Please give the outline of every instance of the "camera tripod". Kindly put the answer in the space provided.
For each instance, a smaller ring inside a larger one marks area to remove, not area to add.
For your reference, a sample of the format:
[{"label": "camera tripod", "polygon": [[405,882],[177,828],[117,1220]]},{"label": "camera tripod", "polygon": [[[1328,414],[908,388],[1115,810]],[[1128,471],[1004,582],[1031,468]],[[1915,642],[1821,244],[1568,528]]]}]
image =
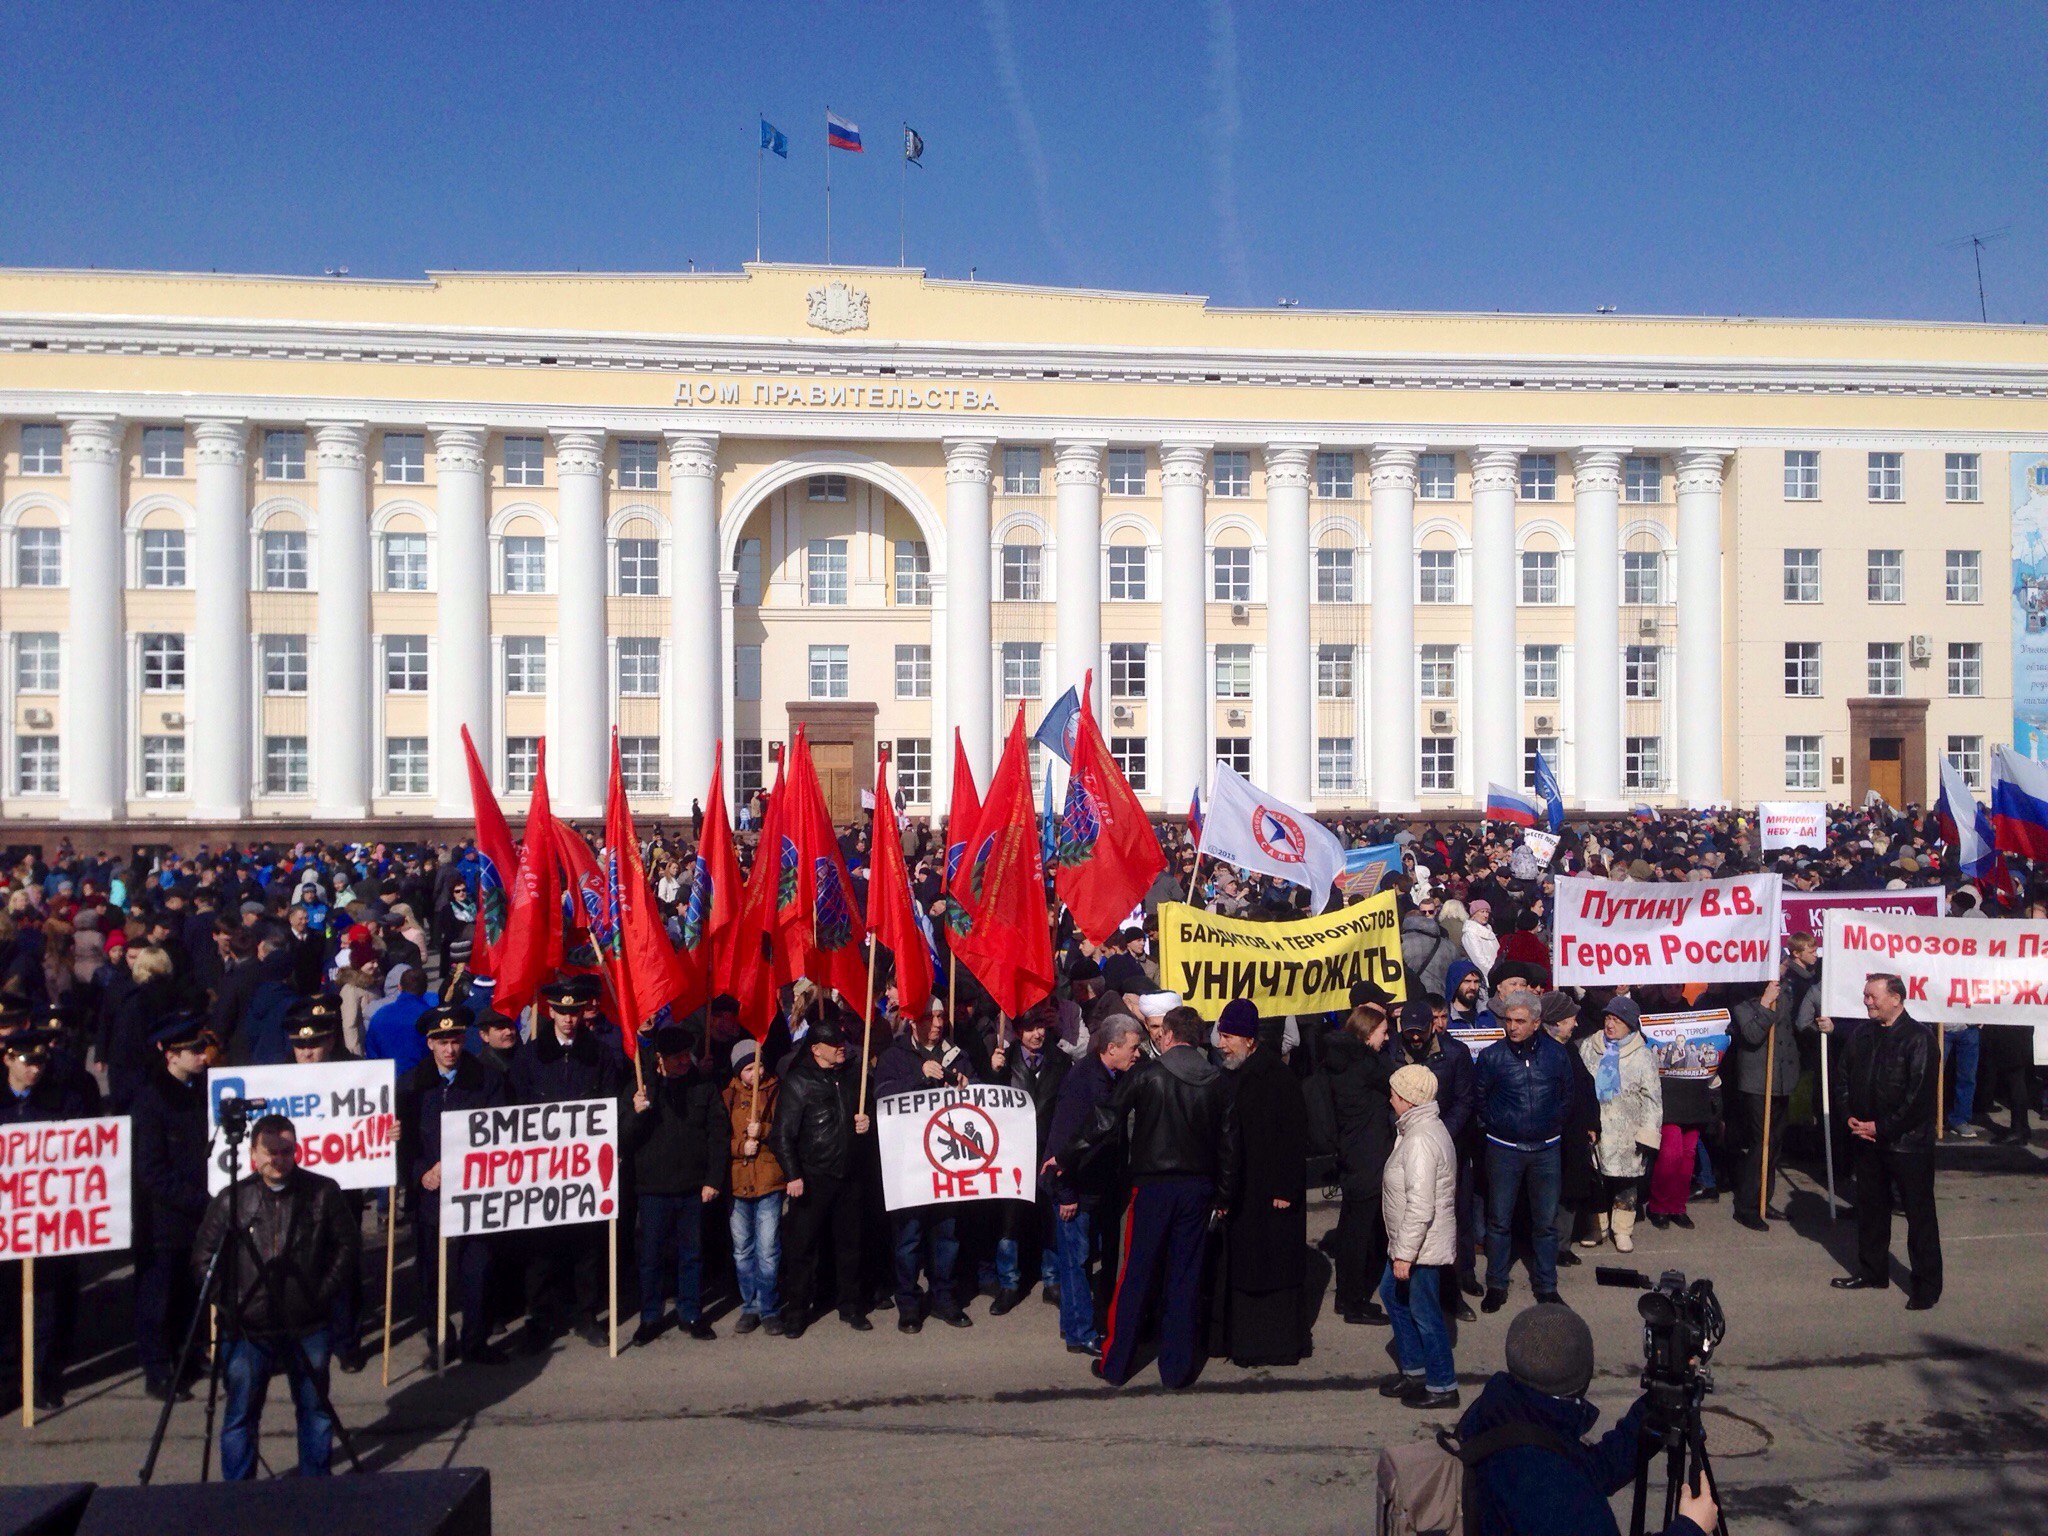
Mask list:
[{"label": "camera tripod", "polygon": [[[1700,1407],[1709,1383],[1701,1373],[1682,1383],[1648,1380],[1644,1383],[1650,1399],[1637,1459],[1630,1536],[1645,1536],[1647,1501],[1652,1465],[1660,1451],[1664,1454],[1666,1483],[1663,1520],[1658,1529],[1666,1529],[1677,1516],[1681,1488],[1688,1485],[1694,1473],[1701,1477],[1719,1505],[1719,1490],[1707,1451]],[[1714,1536],[1727,1536],[1726,1519],[1718,1516]]]},{"label": "camera tripod", "polygon": [[[176,1404],[180,1385],[187,1377],[209,1301],[219,1309],[218,1329],[211,1355],[204,1419],[200,1483],[209,1479],[217,1408],[228,1344],[244,1337],[243,1297],[234,1280],[239,1262],[251,1262],[273,1309],[283,1315],[281,1280],[264,1261],[249,1227],[239,1219],[236,1194],[240,1179],[240,1145],[247,1131],[246,1113],[221,1116],[220,1132],[228,1153],[228,1222],[208,1258],[197,1299],[139,1475],[140,1484],[150,1484]],[[356,1473],[363,1470],[347,1428],[333,1404],[324,1372],[315,1371],[300,1339],[292,1333],[283,1336],[299,1371],[304,1373]],[[294,1273],[293,1278],[305,1290],[305,1281]]]}]

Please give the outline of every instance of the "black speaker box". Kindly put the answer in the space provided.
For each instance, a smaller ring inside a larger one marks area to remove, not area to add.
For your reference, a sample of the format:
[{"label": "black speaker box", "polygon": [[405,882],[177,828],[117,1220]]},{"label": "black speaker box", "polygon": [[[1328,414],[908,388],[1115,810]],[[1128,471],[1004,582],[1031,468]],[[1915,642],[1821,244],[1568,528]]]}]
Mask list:
[{"label": "black speaker box", "polygon": [[0,1536],[72,1536],[94,1491],[94,1484],[74,1483],[0,1488]]},{"label": "black speaker box", "polygon": [[329,1478],[111,1488],[80,1484],[0,1489],[0,1536],[261,1536],[296,1530],[327,1536],[489,1536],[491,1525],[489,1473],[481,1468],[357,1475],[342,1473]]}]

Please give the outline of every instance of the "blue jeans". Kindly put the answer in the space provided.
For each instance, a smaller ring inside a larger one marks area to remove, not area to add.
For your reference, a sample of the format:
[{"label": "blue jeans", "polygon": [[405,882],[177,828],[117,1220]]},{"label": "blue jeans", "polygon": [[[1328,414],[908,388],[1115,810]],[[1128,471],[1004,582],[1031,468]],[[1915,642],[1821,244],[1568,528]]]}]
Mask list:
[{"label": "blue jeans", "polygon": [[[250,1480],[255,1476],[261,1418],[270,1377],[280,1365],[286,1372],[296,1412],[298,1449],[298,1476],[325,1476],[329,1474],[334,1421],[320,1406],[319,1393],[327,1383],[330,1343],[325,1327],[298,1335],[298,1350],[287,1340],[223,1339],[225,1399],[221,1436],[221,1471],[224,1480]],[[309,1375],[301,1364],[300,1349],[314,1374]]]},{"label": "blue jeans", "polygon": [[901,1318],[916,1320],[919,1316],[918,1276],[922,1266],[929,1281],[930,1309],[933,1315],[944,1316],[959,1310],[953,1287],[959,1249],[956,1218],[946,1207],[927,1207],[893,1213],[897,1309]]},{"label": "blue jeans", "polygon": [[1060,1294],[1059,1317],[1063,1341],[1070,1345],[1091,1345],[1101,1341],[1094,1328],[1094,1311],[1089,1269],[1091,1254],[1091,1212],[1078,1209],[1072,1219],[1056,1217],[1054,1250]]},{"label": "blue jeans", "polygon": [[1526,1184],[1531,1208],[1531,1232],[1534,1255],[1530,1270],[1531,1287],[1540,1295],[1557,1291],[1555,1218],[1560,1186],[1560,1149],[1556,1142],[1530,1152],[1490,1140],[1485,1143],[1487,1186],[1487,1289],[1506,1290],[1512,1261],[1512,1226],[1516,1205]]},{"label": "blue jeans", "polygon": [[[996,1283],[1001,1290],[1016,1290],[1022,1287],[1021,1240],[1012,1234],[998,1238],[995,1253]],[[1041,1231],[1038,1283],[1049,1285],[1058,1283],[1057,1261],[1051,1234]],[[1040,1204],[1028,1210],[1018,1209],[1013,1215],[1006,1210],[1005,1221],[1012,1231],[1025,1228],[1029,1223],[1042,1223],[1050,1208]]]},{"label": "blue jeans", "polygon": [[780,1260],[780,1230],[783,1196],[780,1191],[753,1198],[733,1198],[730,1208],[729,1227],[742,1311],[765,1319],[777,1315],[780,1306],[777,1285]]},{"label": "blue jeans", "polygon": [[699,1320],[702,1263],[702,1199],[698,1194],[642,1194],[639,1198],[638,1271],[643,1325],[660,1321],[668,1274],[673,1273],[677,1318],[686,1325]]},{"label": "blue jeans", "polygon": [[1409,1280],[1397,1281],[1390,1260],[1378,1289],[1391,1323],[1396,1361],[1404,1375],[1421,1378],[1431,1393],[1455,1390],[1457,1384],[1452,1348],[1441,1305],[1443,1266],[1413,1265]]},{"label": "blue jeans", "polygon": [[1693,1180],[1702,1194],[1713,1193],[1717,1190],[1714,1168],[1704,1136],[1696,1144],[1693,1175]]},{"label": "blue jeans", "polygon": [[1981,1045],[1981,1026],[1962,1026],[1948,1029],[1947,1049],[1950,1054],[1950,1075],[1953,1092],[1953,1105],[1947,1118],[1951,1130],[1971,1123]]}]

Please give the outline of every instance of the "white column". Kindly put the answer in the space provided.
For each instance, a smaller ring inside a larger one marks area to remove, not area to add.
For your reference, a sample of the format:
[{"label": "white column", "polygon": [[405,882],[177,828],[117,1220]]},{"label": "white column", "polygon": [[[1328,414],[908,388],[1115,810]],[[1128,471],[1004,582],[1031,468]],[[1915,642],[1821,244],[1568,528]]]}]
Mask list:
[{"label": "white column", "polygon": [[1206,639],[1205,498],[1210,444],[1175,442],[1162,445],[1162,565],[1160,589],[1161,712],[1152,725],[1162,741],[1161,804],[1170,811],[1184,811],[1195,788],[1207,789],[1214,705]]},{"label": "white column", "polygon": [[717,437],[709,434],[671,434],[668,439],[671,487],[670,571],[671,593],[671,697],[674,740],[668,745],[672,803],[679,818],[708,795],[715,749],[723,731],[725,662],[721,616],[719,516],[717,502]]},{"label": "white column", "polygon": [[492,728],[492,679],[490,637],[491,579],[485,449],[489,429],[476,426],[433,427],[437,478],[437,608],[438,674],[432,679],[436,741],[432,765],[439,817],[469,821],[473,813],[460,733],[466,724],[480,758],[494,782],[499,774]]},{"label": "white column", "polygon": [[1416,673],[1414,630],[1415,565],[1414,502],[1420,449],[1412,446],[1387,444],[1372,449],[1370,475],[1372,518],[1371,694],[1369,708],[1372,724],[1371,792],[1373,805],[1382,812],[1405,813],[1417,810]]},{"label": "white column", "polygon": [[124,603],[125,571],[121,498],[122,424],[112,417],[68,418],[66,452],[70,468],[70,518],[65,555],[68,607],[63,706],[63,756],[67,819],[88,822],[110,821],[123,815],[126,751],[131,732],[128,704]]},{"label": "white column", "polygon": [[1263,450],[1267,493],[1267,683],[1258,700],[1266,717],[1271,791],[1301,808],[1310,806],[1313,800],[1315,735],[1313,655],[1310,626],[1310,573],[1309,494],[1313,443],[1272,443]]},{"label": "white column", "polygon": [[[1091,440],[1055,443],[1057,579],[1057,677],[1051,695],[1056,698],[1069,686],[1079,688],[1087,672],[1098,665],[1101,627],[1101,468],[1105,444]],[[1100,702],[1106,689],[1098,676],[1092,695],[1100,720]]]},{"label": "white column", "polygon": [[1474,545],[1472,594],[1473,702],[1475,707],[1470,758],[1474,772],[1474,795],[1483,795],[1488,781],[1511,787],[1520,785],[1520,705],[1515,646],[1517,585],[1516,512],[1520,449],[1492,446],[1475,449],[1472,458],[1472,536]]},{"label": "white column", "polygon": [[1572,697],[1577,798],[1589,811],[1621,810],[1621,644],[1619,630],[1619,493],[1623,448],[1588,446],[1576,450],[1574,457],[1575,630]]},{"label": "white column", "polygon": [[355,821],[369,814],[372,788],[371,763],[375,733],[372,728],[374,666],[371,633],[371,550],[367,503],[366,458],[367,429],[362,423],[315,423],[319,570],[316,612],[318,666],[313,683],[315,729],[311,746],[316,817]]},{"label": "white column", "polygon": [[609,677],[607,633],[607,541],[604,450],[605,435],[601,430],[554,430],[559,492],[557,635],[561,674],[550,682],[559,706],[559,741],[550,744],[550,787],[564,816],[589,819],[603,816],[609,766]]},{"label": "white column", "polygon": [[193,554],[194,622],[188,642],[188,683],[186,696],[194,815],[201,820],[241,820],[249,813],[252,762],[249,633],[250,542],[247,483],[247,423],[237,420],[195,420],[193,425],[196,463],[196,525]]},{"label": "white column", "polygon": [[1678,565],[1677,590],[1678,661],[1676,787],[1681,803],[1693,807],[1717,806],[1723,802],[1722,605],[1722,493],[1725,449],[1689,449],[1678,456],[1676,477]]},{"label": "white column", "polygon": [[[986,791],[991,766],[994,731],[991,647],[990,456],[993,443],[988,439],[947,439],[944,445],[946,456],[948,704],[951,725],[960,731],[966,756],[979,786]],[[933,742],[933,752],[951,758],[951,739]]]}]

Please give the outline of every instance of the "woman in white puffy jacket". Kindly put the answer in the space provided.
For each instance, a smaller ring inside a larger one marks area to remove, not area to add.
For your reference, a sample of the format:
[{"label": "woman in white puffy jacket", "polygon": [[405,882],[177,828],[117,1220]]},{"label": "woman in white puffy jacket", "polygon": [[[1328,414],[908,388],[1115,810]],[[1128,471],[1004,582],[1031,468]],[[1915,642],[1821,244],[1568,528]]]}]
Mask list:
[{"label": "woman in white puffy jacket", "polygon": [[1632,1235],[1641,1184],[1661,1144],[1663,1114],[1661,1085],[1654,1057],[1641,1036],[1641,1008],[1630,998],[1621,995],[1607,1005],[1600,1032],[1579,1042],[1581,1058],[1592,1077],[1599,1110],[1599,1128],[1595,1137],[1594,1162],[1606,1194],[1597,1217],[1597,1232],[1580,1243],[1580,1247],[1597,1247],[1610,1230],[1617,1251],[1633,1251]]},{"label": "woman in white puffy jacket", "polygon": [[1383,1172],[1381,1192],[1389,1261],[1381,1283],[1381,1297],[1391,1323],[1399,1371],[1381,1382],[1380,1392],[1415,1408],[1434,1410],[1459,1406],[1453,1354],[1441,1304],[1445,1281],[1456,1259],[1456,1152],[1436,1106],[1437,1078],[1427,1066],[1411,1064],[1394,1071],[1388,1087],[1398,1135]]}]

